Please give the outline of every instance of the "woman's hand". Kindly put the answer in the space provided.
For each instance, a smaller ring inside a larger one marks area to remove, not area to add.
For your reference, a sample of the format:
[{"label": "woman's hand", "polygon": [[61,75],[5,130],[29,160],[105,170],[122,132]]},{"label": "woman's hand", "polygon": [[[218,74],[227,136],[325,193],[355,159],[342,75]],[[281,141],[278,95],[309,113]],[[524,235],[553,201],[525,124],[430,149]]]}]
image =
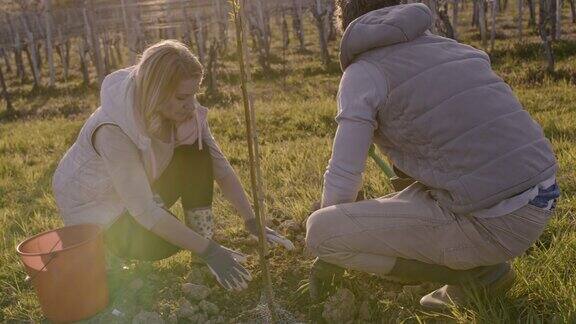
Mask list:
[{"label": "woman's hand", "polygon": [[206,263],[208,267],[217,280],[225,289],[230,290],[240,291],[248,287],[248,281],[252,280],[250,273],[241,265],[237,262],[241,262],[245,261],[245,257],[239,253],[223,247],[213,241],[210,240],[209,244],[205,251],[199,255]]},{"label": "woman's hand", "polygon": [[[282,236],[275,231],[266,226],[265,231],[266,238],[269,243],[273,245],[281,245],[288,250],[293,250],[295,247],[293,243],[288,239]],[[248,232],[252,235],[258,238],[258,226],[257,222],[255,218],[251,218],[245,221],[245,227]]]}]

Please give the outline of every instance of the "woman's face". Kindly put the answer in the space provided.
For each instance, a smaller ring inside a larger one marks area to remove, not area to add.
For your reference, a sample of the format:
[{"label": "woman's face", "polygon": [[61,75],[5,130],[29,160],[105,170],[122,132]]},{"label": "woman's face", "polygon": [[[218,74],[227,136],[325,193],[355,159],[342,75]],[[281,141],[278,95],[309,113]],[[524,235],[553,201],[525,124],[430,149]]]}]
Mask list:
[{"label": "woman's face", "polygon": [[193,117],[196,109],[195,103],[196,101],[195,96],[200,86],[200,79],[186,79],[181,81],[173,95],[168,101],[164,107],[160,110],[160,114],[166,119],[178,124]]}]

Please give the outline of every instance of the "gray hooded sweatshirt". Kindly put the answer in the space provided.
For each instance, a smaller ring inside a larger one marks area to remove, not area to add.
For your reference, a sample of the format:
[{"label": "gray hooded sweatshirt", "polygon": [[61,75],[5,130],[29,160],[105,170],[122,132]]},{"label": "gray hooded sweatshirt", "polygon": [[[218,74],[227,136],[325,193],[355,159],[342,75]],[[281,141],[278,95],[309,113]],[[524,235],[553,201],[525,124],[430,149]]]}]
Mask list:
[{"label": "gray hooded sweatshirt", "polygon": [[340,57],[343,73],[338,96],[339,111],[336,118],[338,125],[331,158],[324,180],[323,206],[353,201],[360,186],[369,147],[373,141],[399,169],[430,188],[430,192],[440,205],[455,213],[470,213],[491,207],[506,199],[530,189],[555,175],[557,164],[550,142],[545,138],[541,128],[522,107],[509,86],[492,71],[489,58],[484,52],[449,39],[431,34],[428,30],[432,22],[432,15],[424,4],[407,4],[375,10],[353,21],[343,35]]}]

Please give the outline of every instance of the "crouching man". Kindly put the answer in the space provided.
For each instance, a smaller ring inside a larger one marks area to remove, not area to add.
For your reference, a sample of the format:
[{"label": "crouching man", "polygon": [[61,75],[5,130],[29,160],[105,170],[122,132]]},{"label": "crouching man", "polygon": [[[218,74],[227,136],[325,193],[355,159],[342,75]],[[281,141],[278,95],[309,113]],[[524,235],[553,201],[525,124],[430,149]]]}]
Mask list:
[{"label": "crouching man", "polygon": [[[446,285],[421,299],[422,306],[439,309],[464,300],[463,288],[472,285],[494,292],[508,289],[515,277],[508,261],[522,254],[541,234],[560,195],[555,178],[557,165],[553,151],[541,128],[522,107],[509,86],[492,71],[489,58],[484,52],[452,40],[431,34],[432,14],[424,4],[399,5],[397,0],[339,0],[338,4],[344,33],[341,43],[340,61],[343,72],[338,97],[337,129],[331,158],[325,174],[321,208],[312,214],[307,222],[306,246],[317,258],[311,271],[312,284],[338,273],[344,268],[410,280],[442,283]],[[373,142],[391,160],[398,170],[414,179],[413,183],[401,191],[378,199],[354,202],[360,186],[369,148]]]}]

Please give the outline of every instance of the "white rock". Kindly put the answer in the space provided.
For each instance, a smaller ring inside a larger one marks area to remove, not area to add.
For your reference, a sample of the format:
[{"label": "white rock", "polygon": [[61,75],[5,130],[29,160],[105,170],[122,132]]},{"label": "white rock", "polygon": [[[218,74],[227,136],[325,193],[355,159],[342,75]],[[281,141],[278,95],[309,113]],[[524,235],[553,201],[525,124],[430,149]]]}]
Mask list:
[{"label": "white rock", "polygon": [[353,293],[349,290],[345,288],[341,288],[333,295],[329,297],[326,301],[324,305],[324,309],[322,315],[325,320],[329,323],[346,323],[354,320],[356,313],[355,302],[355,298]]}]

